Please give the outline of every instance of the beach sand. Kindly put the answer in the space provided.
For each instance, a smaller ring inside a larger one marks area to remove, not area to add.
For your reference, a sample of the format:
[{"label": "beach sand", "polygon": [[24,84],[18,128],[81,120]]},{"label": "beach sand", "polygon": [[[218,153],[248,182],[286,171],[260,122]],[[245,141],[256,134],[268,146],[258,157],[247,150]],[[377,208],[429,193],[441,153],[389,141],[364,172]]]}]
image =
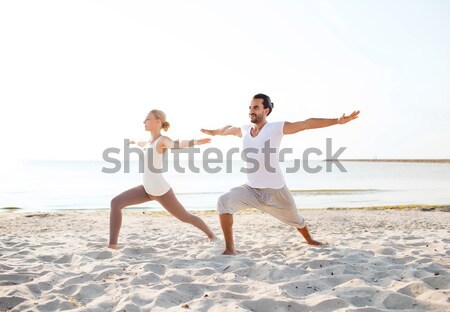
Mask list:
[{"label": "beach sand", "polygon": [[213,213],[199,213],[220,238],[217,242],[210,242],[195,228],[162,213],[125,210],[119,242],[121,250],[106,249],[109,230],[109,211],[86,212],[80,211],[38,213],[24,212],[2,213],[0,223],[0,311],[53,311],[73,309],[81,311],[340,311],[450,311],[450,305],[450,212],[435,210],[404,209],[400,210],[315,210],[301,211],[314,237],[329,244],[323,247],[308,246],[295,229],[281,223],[269,215],[256,212],[241,212],[235,215],[234,234],[239,256],[222,256],[223,242],[217,215]]}]

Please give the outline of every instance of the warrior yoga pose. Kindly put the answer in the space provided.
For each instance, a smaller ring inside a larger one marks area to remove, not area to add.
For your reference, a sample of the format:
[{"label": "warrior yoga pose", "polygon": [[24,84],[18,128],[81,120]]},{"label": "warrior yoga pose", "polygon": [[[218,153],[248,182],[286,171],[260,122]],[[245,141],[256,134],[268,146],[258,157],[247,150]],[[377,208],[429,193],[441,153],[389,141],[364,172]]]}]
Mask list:
[{"label": "warrior yoga pose", "polygon": [[121,210],[127,206],[140,204],[152,200],[159,202],[167,211],[180,220],[193,225],[205,233],[211,241],[215,239],[215,235],[205,223],[202,219],[188,212],[180,203],[177,199],[172,189],[162,174],[163,162],[163,154],[169,149],[175,149],[186,148],[193,145],[199,145],[211,142],[209,138],[190,141],[186,140],[176,141],[172,141],[169,137],[161,135],[161,129],[167,131],[170,125],[166,120],[166,115],[161,110],[151,110],[144,120],[145,130],[151,132],[151,139],[146,142],[138,142],[130,141],[131,144],[136,144],[144,150],[144,165],[143,184],[130,189],[113,198],[111,202],[110,219],[110,236],[108,248],[118,249],[118,238],[122,221],[122,214]]}]

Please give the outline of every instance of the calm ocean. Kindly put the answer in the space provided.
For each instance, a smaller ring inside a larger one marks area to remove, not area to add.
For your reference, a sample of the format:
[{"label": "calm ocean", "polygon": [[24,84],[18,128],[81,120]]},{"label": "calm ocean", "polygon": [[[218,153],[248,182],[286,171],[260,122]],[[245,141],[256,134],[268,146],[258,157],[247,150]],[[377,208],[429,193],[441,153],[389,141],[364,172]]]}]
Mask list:
[{"label": "calm ocean", "polygon": [[[348,172],[340,172],[334,165],[332,172],[323,171],[313,174],[301,170],[295,173],[285,173],[287,184],[293,194],[299,208],[359,207],[416,204],[444,205],[450,203],[450,164],[440,163],[360,162],[341,162]],[[138,170],[138,163],[131,163],[131,173],[123,173],[107,174],[101,172],[102,168],[112,166],[106,162],[84,161],[71,162],[67,161],[16,162],[3,163],[0,168],[0,207],[16,207],[31,211],[44,211],[70,209],[108,209],[111,199],[116,195],[130,188],[141,184],[142,177]],[[165,175],[180,200],[188,210],[214,210],[218,196],[233,187],[245,183],[245,174],[238,171],[243,166],[241,161],[233,161],[232,173],[226,173],[224,164],[221,172],[214,174],[203,172],[193,173],[188,170],[183,174],[169,171]],[[157,203],[149,202],[135,207],[157,210],[163,210]],[[312,161],[310,167],[320,165],[325,167],[326,162]],[[283,164],[283,168],[293,166],[288,162]],[[196,163],[196,167],[201,167],[201,163]]]}]

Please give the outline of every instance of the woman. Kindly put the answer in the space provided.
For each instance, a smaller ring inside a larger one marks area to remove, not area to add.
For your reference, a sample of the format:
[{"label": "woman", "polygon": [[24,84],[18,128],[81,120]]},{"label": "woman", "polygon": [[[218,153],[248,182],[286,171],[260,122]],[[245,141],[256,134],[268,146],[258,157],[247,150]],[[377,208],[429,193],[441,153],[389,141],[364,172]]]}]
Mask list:
[{"label": "woman", "polygon": [[[139,142],[138,144],[144,151],[144,168],[143,185],[138,186],[124,192],[117,196],[111,201],[110,222],[110,238],[108,248],[117,249],[117,243],[122,221],[122,216],[121,209],[131,205],[135,205],[149,201],[154,200],[158,202],[169,212],[181,221],[191,224],[198,228],[206,234],[210,240],[215,239],[215,235],[204,222],[202,219],[189,213],[178,201],[172,189],[165,179],[161,172],[163,160],[163,153],[172,148],[185,148],[190,146],[190,141],[184,140],[175,142],[166,136],[161,136],[161,129],[167,131],[170,125],[166,120],[166,115],[161,110],[151,110],[144,121],[145,130],[151,132],[151,140],[148,142]],[[194,145],[198,145],[209,143],[211,139],[202,139],[198,140],[194,140]],[[149,164],[149,156],[151,156],[151,163]],[[132,144],[136,142],[131,141]]]}]

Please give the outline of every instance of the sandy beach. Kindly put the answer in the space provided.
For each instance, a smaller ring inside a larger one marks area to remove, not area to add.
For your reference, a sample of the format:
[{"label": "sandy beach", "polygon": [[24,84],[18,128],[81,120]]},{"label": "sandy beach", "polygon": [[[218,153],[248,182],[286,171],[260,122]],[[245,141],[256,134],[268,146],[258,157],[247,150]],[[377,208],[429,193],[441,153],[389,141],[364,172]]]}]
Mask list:
[{"label": "sandy beach", "polygon": [[0,224],[0,311],[55,311],[72,309],[83,311],[322,311],[450,311],[450,212],[436,210],[403,209],[399,210],[315,210],[301,211],[314,237],[329,244],[323,247],[309,247],[294,229],[265,214],[254,212],[243,212],[236,215],[234,228],[236,247],[240,253],[236,256],[222,256],[223,243],[217,215],[213,212],[200,214],[220,238],[217,242],[210,242],[196,229],[180,222],[165,214],[129,210],[124,212],[123,225],[119,240],[120,249],[115,251],[105,248],[108,236],[109,211],[86,212],[80,211],[38,213],[26,212],[2,213]]}]

